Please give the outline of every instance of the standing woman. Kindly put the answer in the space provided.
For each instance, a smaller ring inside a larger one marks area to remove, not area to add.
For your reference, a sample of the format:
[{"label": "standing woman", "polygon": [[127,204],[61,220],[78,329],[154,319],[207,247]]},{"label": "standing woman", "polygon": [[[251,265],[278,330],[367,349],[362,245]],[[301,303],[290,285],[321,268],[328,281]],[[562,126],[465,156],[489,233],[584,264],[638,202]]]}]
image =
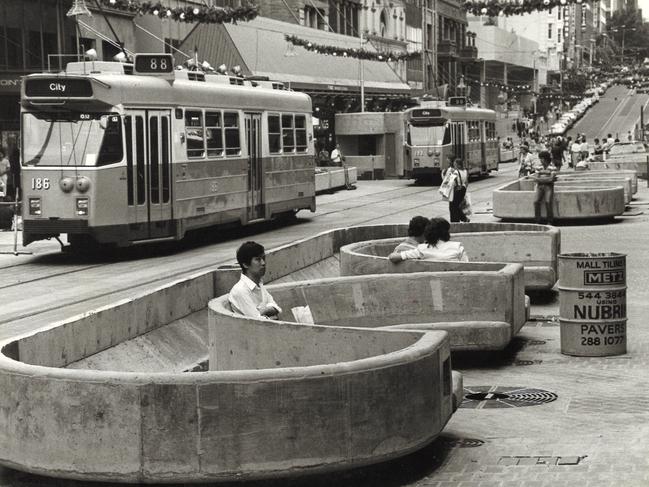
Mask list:
[{"label": "standing woman", "polygon": [[448,169],[456,172],[456,176],[455,181],[455,185],[453,193],[453,198],[449,200],[450,222],[468,222],[469,220],[462,210],[461,206],[466,194],[468,186],[468,172],[464,167],[464,163],[461,159],[456,158],[453,163],[453,167]]}]

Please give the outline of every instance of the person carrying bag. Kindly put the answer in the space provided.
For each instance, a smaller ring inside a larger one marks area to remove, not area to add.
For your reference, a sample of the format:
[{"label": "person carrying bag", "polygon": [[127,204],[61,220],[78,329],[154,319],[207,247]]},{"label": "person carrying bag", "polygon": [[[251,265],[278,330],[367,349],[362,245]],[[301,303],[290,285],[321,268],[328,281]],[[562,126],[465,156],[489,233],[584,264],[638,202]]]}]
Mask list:
[{"label": "person carrying bag", "polygon": [[[465,198],[468,187],[468,171],[464,168],[464,164],[462,160],[458,158],[453,162],[453,169],[449,168],[449,171],[453,171],[455,175],[454,184],[452,195],[448,198],[449,203],[450,221],[453,222],[468,222],[469,220],[463,209],[463,204],[466,208]],[[469,208],[467,211],[470,211],[470,203]]]}]

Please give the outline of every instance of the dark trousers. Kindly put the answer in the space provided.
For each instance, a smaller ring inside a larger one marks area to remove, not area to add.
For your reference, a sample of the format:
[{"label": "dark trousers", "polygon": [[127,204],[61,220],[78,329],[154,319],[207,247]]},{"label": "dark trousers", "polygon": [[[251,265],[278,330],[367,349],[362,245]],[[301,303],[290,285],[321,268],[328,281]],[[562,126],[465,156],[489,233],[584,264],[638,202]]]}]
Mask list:
[{"label": "dark trousers", "polygon": [[452,200],[449,200],[450,221],[453,222],[468,221],[468,218],[464,214],[461,209],[461,204],[464,199],[466,192],[466,187],[456,187],[454,190],[454,195]]},{"label": "dark trousers", "polygon": [[541,223],[541,204],[544,204],[546,209],[547,222],[552,225],[553,221],[553,202],[554,184],[538,184],[537,182],[534,203],[535,219],[536,223]]}]

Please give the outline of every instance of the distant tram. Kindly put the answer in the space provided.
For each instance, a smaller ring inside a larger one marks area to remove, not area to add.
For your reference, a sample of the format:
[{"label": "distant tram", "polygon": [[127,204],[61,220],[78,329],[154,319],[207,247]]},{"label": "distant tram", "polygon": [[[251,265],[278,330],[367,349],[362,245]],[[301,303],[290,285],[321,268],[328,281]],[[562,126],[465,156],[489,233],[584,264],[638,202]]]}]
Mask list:
[{"label": "distant tram", "polygon": [[292,214],[303,208],[315,211],[315,173],[312,134],[312,107],[310,98],[305,94],[284,90],[280,83],[255,82],[222,75],[173,68],[173,57],[163,54],[135,55],[134,64],[106,62],[71,62],[64,73],[28,75],[22,85],[22,134],[23,244],[65,233],[73,247],[96,243],[128,246],[143,242],[181,239],[188,230],[231,222],[246,224]]},{"label": "distant tram", "polygon": [[496,112],[491,110],[466,106],[466,99],[462,97],[451,97],[446,105],[442,102],[433,102],[428,106],[413,107],[404,112],[404,165],[407,176],[416,179],[440,179],[442,173],[454,158],[459,158],[465,161],[465,165],[470,175],[486,175],[493,170],[498,170],[499,149],[496,131]]}]

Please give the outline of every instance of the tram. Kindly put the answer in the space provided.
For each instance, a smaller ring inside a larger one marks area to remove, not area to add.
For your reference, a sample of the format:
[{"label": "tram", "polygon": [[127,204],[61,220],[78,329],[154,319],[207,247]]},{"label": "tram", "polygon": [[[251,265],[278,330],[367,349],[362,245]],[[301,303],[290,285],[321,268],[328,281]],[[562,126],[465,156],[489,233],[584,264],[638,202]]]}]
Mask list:
[{"label": "tram", "polygon": [[83,61],[68,64],[64,73],[35,74],[24,77],[21,96],[21,121],[23,212],[23,245],[65,233],[73,246],[97,243],[124,246],[153,241],[182,239],[188,230],[232,222],[250,224],[307,209],[315,212],[315,170],[312,134],[312,107],[309,95],[285,90],[282,84],[174,68],[170,54],[136,54],[133,64]]},{"label": "tram", "polygon": [[455,158],[463,159],[470,176],[486,175],[493,170],[498,170],[499,148],[496,131],[496,111],[467,106],[465,97],[451,97],[448,102],[424,102],[423,106],[412,107],[404,112],[404,164],[407,177],[418,179],[441,179],[441,175]]}]

